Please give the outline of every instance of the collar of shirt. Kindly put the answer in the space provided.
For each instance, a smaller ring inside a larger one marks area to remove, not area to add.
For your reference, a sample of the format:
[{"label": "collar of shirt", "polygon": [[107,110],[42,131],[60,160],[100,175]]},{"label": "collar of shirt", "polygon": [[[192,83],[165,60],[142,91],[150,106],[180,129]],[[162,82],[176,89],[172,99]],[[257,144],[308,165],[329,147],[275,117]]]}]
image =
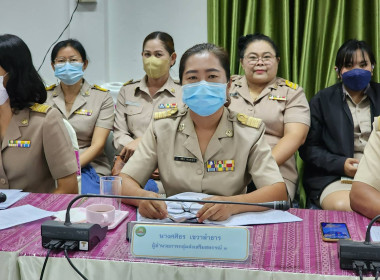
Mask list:
[{"label": "collar of shirt", "polygon": [[[156,94],[166,91],[170,93],[171,95],[175,96],[176,91],[175,88],[175,84],[172,78],[169,75],[168,79],[162,87],[158,90]],[[135,95],[137,91],[138,90],[142,91],[150,95],[146,80],[147,82],[147,78],[148,78],[146,74],[143,79],[142,78],[138,86],[136,86],[135,91]]]},{"label": "collar of shirt", "polygon": [[[342,89],[343,93],[342,95],[343,101],[346,101],[347,96],[349,97],[352,102],[352,99],[345,87],[343,83],[342,84]],[[368,84],[364,91],[365,98],[367,96],[367,92],[370,87],[370,84]]]}]

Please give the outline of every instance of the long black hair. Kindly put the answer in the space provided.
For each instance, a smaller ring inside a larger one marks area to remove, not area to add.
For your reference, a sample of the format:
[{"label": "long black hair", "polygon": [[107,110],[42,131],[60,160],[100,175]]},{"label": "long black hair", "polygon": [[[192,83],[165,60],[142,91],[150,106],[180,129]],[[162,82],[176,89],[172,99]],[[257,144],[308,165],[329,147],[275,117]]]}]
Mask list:
[{"label": "long black hair", "polygon": [[6,89],[9,96],[11,108],[20,110],[30,106],[34,103],[43,103],[46,101],[47,95],[43,82],[41,78],[34,67],[31,54],[29,49],[22,39],[14,35],[8,34],[0,35],[0,65],[8,74],[8,80],[6,85]]}]

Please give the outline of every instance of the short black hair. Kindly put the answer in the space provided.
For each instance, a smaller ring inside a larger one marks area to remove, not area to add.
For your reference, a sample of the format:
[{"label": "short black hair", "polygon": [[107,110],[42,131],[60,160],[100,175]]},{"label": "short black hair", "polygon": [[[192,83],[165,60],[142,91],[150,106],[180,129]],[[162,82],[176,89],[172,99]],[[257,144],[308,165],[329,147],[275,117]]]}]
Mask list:
[{"label": "short black hair", "polygon": [[7,72],[9,77],[6,85],[6,89],[9,96],[10,104],[11,108],[21,110],[30,106],[34,103],[43,103],[46,101],[47,95],[43,81],[34,67],[31,54],[29,49],[23,40],[14,35],[9,34],[0,35],[0,66]]},{"label": "short black hair", "polygon": [[356,39],[351,39],[347,41],[346,41],[339,49],[337,53],[335,64],[335,65],[338,69],[338,73],[340,73],[342,68],[348,66],[348,65],[353,63],[354,55],[357,50],[361,50],[364,59],[366,53],[368,54],[370,61],[372,65],[375,65],[376,63],[375,57],[370,46],[364,41],[360,41]]},{"label": "short black hair", "polygon": [[200,53],[203,53],[208,52],[214,54],[218,59],[226,74],[227,81],[229,81],[230,77],[230,67],[229,56],[226,50],[223,48],[210,43],[201,43],[203,44],[198,44],[188,49],[182,56],[180,61],[179,70],[179,74],[180,82],[182,85],[184,71],[186,62],[190,56]]},{"label": "short black hair", "polygon": [[280,53],[278,48],[274,42],[270,37],[260,33],[257,33],[253,34],[249,34],[245,36],[241,36],[238,41],[238,45],[239,55],[240,59],[243,59],[245,51],[249,44],[256,41],[265,41],[271,45],[275,52],[275,57],[280,57]]},{"label": "short black hair", "polygon": [[74,39],[69,39],[58,42],[53,48],[51,54],[51,61],[53,64],[55,60],[60,49],[70,46],[71,47],[80,53],[82,60],[85,61],[87,60],[87,55],[85,50],[83,46],[78,40]]}]

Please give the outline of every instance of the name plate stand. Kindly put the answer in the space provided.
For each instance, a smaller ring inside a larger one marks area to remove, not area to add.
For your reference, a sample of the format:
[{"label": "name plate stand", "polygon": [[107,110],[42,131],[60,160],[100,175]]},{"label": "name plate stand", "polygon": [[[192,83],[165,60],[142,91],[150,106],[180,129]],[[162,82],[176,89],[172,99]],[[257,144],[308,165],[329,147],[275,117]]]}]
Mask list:
[{"label": "name plate stand", "polygon": [[253,227],[227,227],[214,225],[178,224],[159,224],[151,223],[131,222],[128,226],[127,234],[129,235],[131,253],[132,257],[141,258],[148,258],[171,259],[201,261],[246,262],[251,260],[250,233]]}]

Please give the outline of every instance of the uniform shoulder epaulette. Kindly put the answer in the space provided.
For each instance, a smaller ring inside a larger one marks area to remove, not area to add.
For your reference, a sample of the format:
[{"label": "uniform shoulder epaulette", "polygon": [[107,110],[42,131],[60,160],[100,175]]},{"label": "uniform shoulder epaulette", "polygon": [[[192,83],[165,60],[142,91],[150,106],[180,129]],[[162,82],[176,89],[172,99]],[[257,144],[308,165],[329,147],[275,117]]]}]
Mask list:
[{"label": "uniform shoulder epaulette", "polygon": [[47,112],[51,107],[50,105],[44,104],[35,103],[34,105],[30,106],[30,109],[35,112],[46,113],[47,113]]},{"label": "uniform shoulder epaulette", "polygon": [[285,80],[285,82],[286,86],[287,86],[295,90],[299,87],[298,86],[297,84],[292,82],[288,80]]},{"label": "uniform shoulder epaulette", "polygon": [[132,79],[128,81],[123,84],[123,86],[125,86],[129,84],[132,84],[138,81],[133,82],[133,79]]},{"label": "uniform shoulder epaulette", "polygon": [[45,87],[46,92],[47,91],[52,90],[57,86],[56,84],[52,84],[52,85]]},{"label": "uniform shoulder epaulette", "polygon": [[154,120],[156,120],[170,117],[178,112],[178,108],[174,108],[169,110],[159,112],[155,112],[154,115]]},{"label": "uniform shoulder epaulette", "polygon": [[377,119],[376,131],[380,131],[380,116],[378,116]]},{"label": "uniform shoulder epaulette", "polygon": [[237,116],[237,120],[242,124],[251,127],[255,128],[259,128],[261,125],[262,121],[261,119],[249,116],[246,115],[241,113],[238,113]]},{"label": "uniform shoulder epaulette", "polygon": [[110,91],[106,89],[101,87],[98,85],[94,84],[93,87],[94,88],[101,91],[106,92]]}]

